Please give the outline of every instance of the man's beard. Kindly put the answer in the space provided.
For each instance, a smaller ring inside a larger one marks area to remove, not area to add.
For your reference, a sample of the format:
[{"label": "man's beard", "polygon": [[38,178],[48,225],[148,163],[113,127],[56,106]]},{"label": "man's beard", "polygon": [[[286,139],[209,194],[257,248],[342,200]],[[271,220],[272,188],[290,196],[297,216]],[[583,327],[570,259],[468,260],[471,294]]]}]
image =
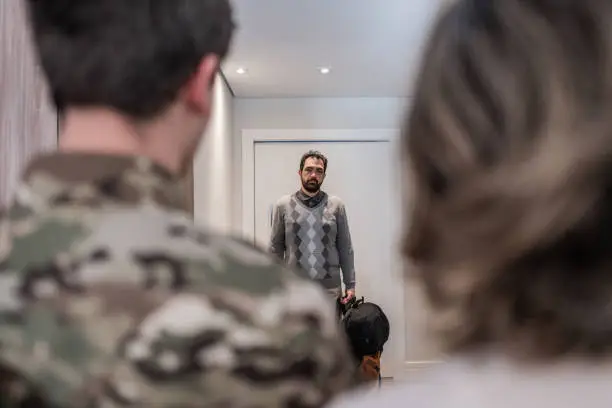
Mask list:
[{"label": "man's beard", "polygon": [[302,181],[302,185],[304,190],[310,193],[316,193],[319,191],[320,187],[321,186],[319,182],[315,180],[309,180],[307,181]]}]

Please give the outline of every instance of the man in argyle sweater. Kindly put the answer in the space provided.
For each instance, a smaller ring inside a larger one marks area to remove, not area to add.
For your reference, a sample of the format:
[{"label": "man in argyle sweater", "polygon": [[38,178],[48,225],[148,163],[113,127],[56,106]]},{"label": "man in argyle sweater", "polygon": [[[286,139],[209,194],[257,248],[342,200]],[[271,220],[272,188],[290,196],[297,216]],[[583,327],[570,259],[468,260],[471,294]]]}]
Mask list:
[{"label": "man in argyle sweater", "polygon": [[325,178],[328,160],[321,152],[310,151],[302,156],[298,173],[301,181],[301,189],[293,194],[282,197],[277,203],[274,212],[270,247],[270,251],[280,259],[289,265],[295,267],[310,278],[319,282],[337,299],[342,297],[341,283],[344,282],[346,289],[346,295],[341,301],[346,302],[355,296],[355,278],[354,255],[345,207],[339,197],[329,196],[320,189]]}]

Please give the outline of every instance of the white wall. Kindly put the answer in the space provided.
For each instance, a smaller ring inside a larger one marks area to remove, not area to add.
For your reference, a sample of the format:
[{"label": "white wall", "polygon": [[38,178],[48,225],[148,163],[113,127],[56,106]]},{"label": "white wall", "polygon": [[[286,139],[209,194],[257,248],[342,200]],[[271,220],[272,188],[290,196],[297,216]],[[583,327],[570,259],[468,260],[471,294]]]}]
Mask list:
[{"label": "white wall", "polygon": [[232,190],[233,156],[232,149],[234,144],[233,121],[233,97],[223,78],[219,75],[216,80],[214,91],[214,98],[211,119],[204,139],[197,154],[194,159],[193,171],[194,179],[194,217],[196,221],[220,232],[230,232],[232,227]]},{"label": "white wall", "polygon": [[406,101],[402,98],[266,98],[262,99],[254,98],[235,98],[235,125],[237,131],[243,128],[255,128],[302,129],[311,128],[315,129],[350,128],[397,128],[401,122],[401,117]]},{"label": "white wall", "polygon": [[[267,98],[263,99],[251,98],[235,98],[234,103],[234,129],[235,143],[233,149],[234,174],[233,179],[233,225],[237,228],[242,224],[241,157],[241,134],[243,129],[400,129],[408,99],[398,98]],[[406,349],[407,369],[419,369],[428,364],[421,363],[437,358],[438,352],[425,333],[424,326],[427,319],[423,302],[419,291],[412,285],[406,284],[405,303],[407,318],[406,333]]]}]

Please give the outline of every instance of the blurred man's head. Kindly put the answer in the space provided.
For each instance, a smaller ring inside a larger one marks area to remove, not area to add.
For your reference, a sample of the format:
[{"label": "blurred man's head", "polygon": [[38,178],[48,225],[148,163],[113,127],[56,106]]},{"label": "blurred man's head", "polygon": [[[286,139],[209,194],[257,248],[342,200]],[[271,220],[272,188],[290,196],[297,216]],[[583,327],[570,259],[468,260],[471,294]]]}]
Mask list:
[{"label": "blurred man's head", "polygon": [[327,167],[327,158],[320,152],[312,150],[303,155],[300,161],[300,169],[298,173],[300,177],[303,191],[308,194],[316,194],[320,189],[325,178]]},{"label": "blurred man's head", "polygon": [[56,105],[62,112],[65,133],[59,147],[70,150],[90,150],[150,155],[176,171],[191,158],[205,129],[212,107],[212,88],[221,62],[228,53],[234,27],[231,8],[227,0],[27,0],[36,47]]},{"label": "blurred man's head", "polygon": [[565,353],[595,353],[612,351],[612,276],[609,269],[612,264],[612,96],[612,36],[610,32],[612,2],[599,0],[460,0],[453,3],[437,23],[428,44],[404,132],[404,154],[408,159],[415,189],[405,249],[425,287],[450,347],[463,350],[501,344],[529,356],[558,356]]}]

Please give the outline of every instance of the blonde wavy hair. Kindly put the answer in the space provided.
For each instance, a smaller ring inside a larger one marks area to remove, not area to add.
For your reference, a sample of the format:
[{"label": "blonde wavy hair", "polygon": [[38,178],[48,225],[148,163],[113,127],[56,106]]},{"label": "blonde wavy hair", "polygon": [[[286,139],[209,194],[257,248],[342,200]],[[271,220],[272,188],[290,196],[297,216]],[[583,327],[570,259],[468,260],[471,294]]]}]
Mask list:
[{"label": "blonde wavy hair", "polygon": [[449,350],[467,350],[496,344],[529,358],[557,357],[566,354],[598,355],[612,349],[612,0],[460,0],[446,8],[437,22],[428,43],[416,87],[415,96],[403,130],[403,150],[416,186],[415,201],[405,239],[404,252],[410,259],[436,313],[440,335]]}]

